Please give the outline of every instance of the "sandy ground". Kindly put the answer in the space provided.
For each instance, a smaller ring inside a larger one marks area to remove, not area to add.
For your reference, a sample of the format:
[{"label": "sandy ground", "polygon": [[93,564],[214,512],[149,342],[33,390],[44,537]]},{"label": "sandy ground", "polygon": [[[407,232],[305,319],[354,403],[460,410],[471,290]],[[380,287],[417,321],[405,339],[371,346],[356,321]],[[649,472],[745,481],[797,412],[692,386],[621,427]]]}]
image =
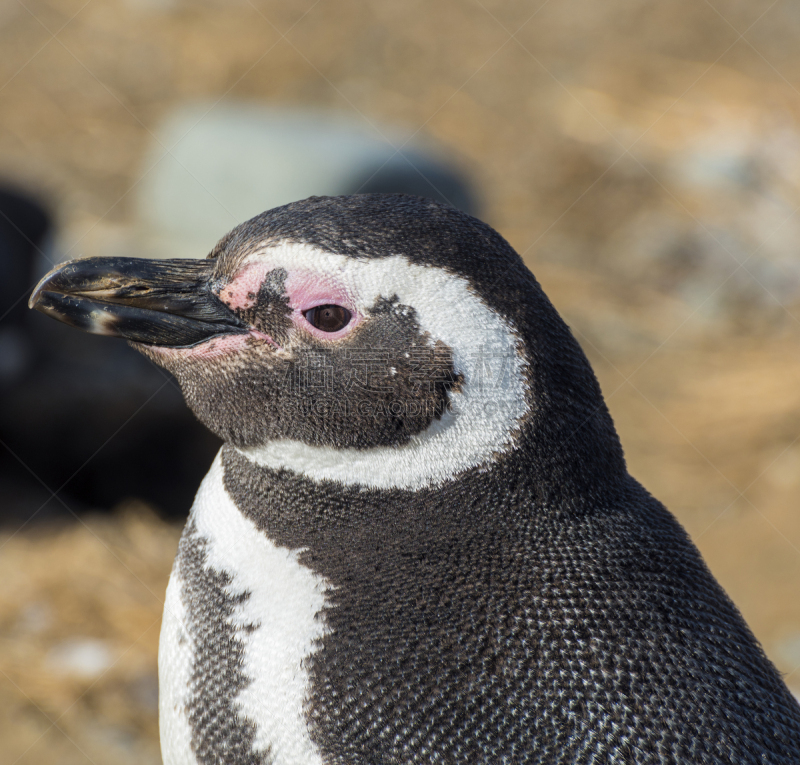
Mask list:
[{"label": "sandy ground", "polygon": [[[794,86],[800,63],[795,44],[800,18],[788,3],[603,3],[580,0],[541,3],[371,2],[168,2],[164,0],[34,0],[0,5],[0,171],[41,191],[57,206],[61,227],[59,248],[69,256],[104,253],[129,230],[145,152],[158,119],[169,106],[187,98],[226,98],[329,106],[432,136],[452,147],[481,190],[486,218],[518,247],[592,359],[619,429],[633,474],[679,517],[789,683],[800,692],[800,363],[797,301],[778,293],[789,277],[770,282],[746,268],[764,254],[777,262],[791,247],[800,192],[794,185],[800,97]],[[135,503],[69,526],[6,534],[0,541],[0,763],[159,763],[155,663],[163,594],[180,530]],[[746,267],[719,269],[700,245],[717,231],[731,232]],[[737,182],[703,161],[721,146],[753,170],[757,180]],[[665,240],[687,242],[688,260],[638,257],[662,233]],[[705,180],[692,172],[711,167]]]}]

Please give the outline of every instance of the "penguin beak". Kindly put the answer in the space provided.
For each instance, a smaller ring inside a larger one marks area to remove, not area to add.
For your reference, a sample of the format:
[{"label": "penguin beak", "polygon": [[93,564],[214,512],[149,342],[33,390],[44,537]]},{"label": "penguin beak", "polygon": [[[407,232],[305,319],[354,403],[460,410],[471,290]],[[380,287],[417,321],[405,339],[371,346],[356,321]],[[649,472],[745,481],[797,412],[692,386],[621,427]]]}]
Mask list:
[{"label": "penguin beak", "polygon": [[149,345],[172,347],[189,347],[221,334],[243,334],[250,330],[238,317],[216,297],[211,287],[214,261],[181,259],[159,260],[117,257],[100,257],[74,260],[57,267],[44,277],[31,295],[29,306],[65,323],[91,333],[121,337],[134,342]]}]

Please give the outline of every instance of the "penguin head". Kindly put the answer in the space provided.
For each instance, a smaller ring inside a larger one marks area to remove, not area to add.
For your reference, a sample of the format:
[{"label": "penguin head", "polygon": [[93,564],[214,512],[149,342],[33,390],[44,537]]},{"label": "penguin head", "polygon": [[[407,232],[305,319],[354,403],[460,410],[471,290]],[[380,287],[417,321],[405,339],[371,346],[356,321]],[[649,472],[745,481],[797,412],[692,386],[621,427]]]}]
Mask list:
[{"label": "penguin head", "polygon": [[47,275],[33,293],[31,306],[87,331],[123,337],[178,379],[188,405],[207,427],[260,465],[297,471],[315,478],[376,487],[415,488],[439,484],[469,470],[483,470],[524,447],[531,452],[531,430],[554,430],[541,419],[558,403],[578,426],[581,412],[592,418],[604,405],[585,358],[521,259],[497,233],[481,222],[448,206],[414,196],[376,195],[308,199],[263,213],[229,232],[204,260],[86,259],[65,264]]}]

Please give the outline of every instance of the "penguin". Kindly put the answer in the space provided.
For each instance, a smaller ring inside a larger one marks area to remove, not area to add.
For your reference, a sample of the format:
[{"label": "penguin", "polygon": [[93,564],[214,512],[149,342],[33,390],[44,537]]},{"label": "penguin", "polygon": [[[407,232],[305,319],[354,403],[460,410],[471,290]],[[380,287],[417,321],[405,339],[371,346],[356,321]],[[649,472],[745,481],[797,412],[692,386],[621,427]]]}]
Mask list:
[{"label": "penguin", "polygon": [[225,443],[196,495],[168,585],[159,653],[161,741],[165,765],[323,765],[679,763],[796,765],[800,760],[800,707],[677,520],[628,473],[618,436],[590,365],[575,339],[517,253],[489,226],[445,204],[402,194],[310,198],[265,212],[227,233],[205,260],[94,258],[62,264],[36,287],[30,306],[86,331],[124,338],[177,379],[190,409]]}]

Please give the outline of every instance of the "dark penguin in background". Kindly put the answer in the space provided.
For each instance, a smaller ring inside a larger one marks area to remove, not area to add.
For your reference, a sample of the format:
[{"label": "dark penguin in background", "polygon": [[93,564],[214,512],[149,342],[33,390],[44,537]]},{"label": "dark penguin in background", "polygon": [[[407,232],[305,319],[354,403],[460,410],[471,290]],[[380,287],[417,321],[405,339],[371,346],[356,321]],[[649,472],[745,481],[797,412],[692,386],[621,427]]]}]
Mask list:
[{"label": "dark penguin in background", "polygon": [[569,330],[511,247],[492,229],[468,215],[429,200],[393,194],[309,199],[264,213],[231,231],[204,261],[97,258],[65,264],[44,279],[30,301],[34,307],[89,331],[121,336],[175,375],[194,414],[226,442],[198,494],[183,536],[167,594],[160,652],[162,750],[166,765],[228,763],[316,764],[497,763],[800,763],[800,708],[675,518],[627,473],[620,443],[589,364]]}]

